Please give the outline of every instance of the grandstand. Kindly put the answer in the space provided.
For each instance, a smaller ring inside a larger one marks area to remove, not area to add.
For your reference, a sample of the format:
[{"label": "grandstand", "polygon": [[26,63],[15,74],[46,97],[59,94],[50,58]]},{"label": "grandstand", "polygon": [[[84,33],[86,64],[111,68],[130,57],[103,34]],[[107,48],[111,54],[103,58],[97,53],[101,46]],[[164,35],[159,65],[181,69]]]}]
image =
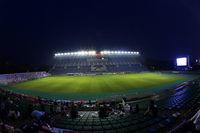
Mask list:
[{"label": "grandstand", "polygon": [[21,82],[33,79],[36,79],[49,76],[50,74],[46,72],[28,72],[26,73],[22,73],[8,74],[4,74],[0,75],[0,84],[4,84],[5,85],[15,83]]},{"label": "grandstand", "polygon": [[115,72],[139,72],[144,70],[144,68],[141,63],[140,60],[140,54],[139,52],[127,51],[102,51],[98,52],[94,51],[80,51],[76,52],[56,53],[54,57],[55,57],[55,64],[51,70],[50,69],[50,73],[55,74],[59,74],[80,73],[90,73]]}]

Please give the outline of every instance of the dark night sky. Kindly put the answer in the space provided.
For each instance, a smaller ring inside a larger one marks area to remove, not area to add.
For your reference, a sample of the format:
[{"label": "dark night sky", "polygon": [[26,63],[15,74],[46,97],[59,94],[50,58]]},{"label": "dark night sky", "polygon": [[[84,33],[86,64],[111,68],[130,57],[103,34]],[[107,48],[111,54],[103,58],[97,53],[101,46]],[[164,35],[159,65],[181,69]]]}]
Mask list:
[{"label": "dark night sky", "polygon": [[52,58],[55,52],[64,51],[71,51],[83,49],[90,49],[103,50],[107,49],[114,50],[138,50],[145,57],[160,59],[172,59],[178,56],[185,55],[189,55],[193,57],[200,57],[200,0],[146,0],[128,0],[130,1],[122,0],[121,1],[115,0],[49,0],[45,1],[39,0],[27,1],[13,0],[0,0],[0,59],[2,59],[19,63],[39,64],[46,63]]}]

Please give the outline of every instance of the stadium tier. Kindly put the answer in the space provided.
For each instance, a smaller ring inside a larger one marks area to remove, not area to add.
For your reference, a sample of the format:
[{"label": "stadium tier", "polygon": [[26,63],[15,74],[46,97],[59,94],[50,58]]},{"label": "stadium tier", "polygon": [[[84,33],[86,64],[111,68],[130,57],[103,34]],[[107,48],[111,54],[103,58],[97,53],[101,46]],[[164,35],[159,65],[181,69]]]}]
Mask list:
[{"label": "stadium tier", "polygon": [[1,74],[0,77],[0,84],[5,84],[3,85],[9,84],[21,82],[33,79],[36,79],[44,77],[49,76],[49,73],[43,72],[25,72],[27,73],[22,73],[6,74]]},{"label": "stadium tier", "polygon": [[139,52],[125,51],[102,51],[98,52],[94,51],[81,51],[77,52],[59,53],[55,53],[55,64],[49,73],[56,74],[79,73],[89,73],[108,72],[139,72],[144,70],[144,68],[140,61],[140,56]]}]

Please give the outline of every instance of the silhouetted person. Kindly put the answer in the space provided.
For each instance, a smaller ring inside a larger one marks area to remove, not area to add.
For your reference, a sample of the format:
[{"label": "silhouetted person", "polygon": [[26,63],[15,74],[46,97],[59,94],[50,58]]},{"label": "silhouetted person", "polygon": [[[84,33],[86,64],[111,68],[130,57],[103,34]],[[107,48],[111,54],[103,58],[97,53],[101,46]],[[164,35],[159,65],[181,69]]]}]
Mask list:
[{"label": "silhouetted person", "polygon": [[155,117],[156,116],[157,116],[158,111],[157,104],[156,106],[153,100],[150,100],[150,106],[149,104],[147,111],[143,114],[146,115],[150,115]]},{"label": "silhouetted person", "polygon": [[42,101],[40,96],[38,96],[38,102],[40,105]]},{"label": "silhouetted person", "polygon": [[41,111],[45,111],[45,105],[43,104],[41,104]]},{"label": "silhouetted person", "polygon": [[100,105],[99,112],[99,118],[105,118],[107,115],[107,109],[105,105],[101,106]]},{"label": "silhouetted person", "polygon": [[31,114],[33,110],[32,104],[29,104],[28,107],[28,116],[32,117],[31,116]]},{"label": "silhouetted person", "polygon": [[133,112],[138,113],[139,113],[139,105],[137,103],[135,106],[135,111]]},{"label": "silhouetted person", "polygon": [[53,105],[51,105],[50,108],[50,115],[53,116],[55,114],[53,109]]},{"label": "silhouetted person", "polygon": [[78,112],[73,105],[70,112],[70,116],[73,120],[74,119],[78,117]]},{"label": "silhouetted person", "polygon": [[51,124],[49,115],[45,112],[36,110],[35,110],[31,113],[31,117],[32,116],[34,121],[37,125],[37,127],[41,129],[46,131],[47,132],[51,132],[52,128],[51,129]]}]

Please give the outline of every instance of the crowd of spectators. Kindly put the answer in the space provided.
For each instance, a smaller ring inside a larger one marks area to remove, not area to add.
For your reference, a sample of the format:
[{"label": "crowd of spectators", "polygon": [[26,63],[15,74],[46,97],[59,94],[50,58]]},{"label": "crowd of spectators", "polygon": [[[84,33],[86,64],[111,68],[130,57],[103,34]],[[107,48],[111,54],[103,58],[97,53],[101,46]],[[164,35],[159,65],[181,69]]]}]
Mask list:
[{"label": "crowd of spectators", "polygon": [[[110,115],[114,115],[123,116],[129,113],[139,113],[140,111],[139,104],[129,105],[124,97],[120,103],[114,101],[110,102],[102,102],[100,103],[96,101],[89,101],[85,102],[81,101],[50,100],[39,97],[34,97],[23,94],[17,94],[13,92],[4,89],[0,89],[0,132],[10,133],[17,132],[22,133],[30,132],[35,133],[39,131],[46,132],[52,132],[53,123],[54,117],[58,116],[58,115],[65,118],[69,118],[74,119],[79,117],[79,110],[94,110],[98,111],[97,117],[104,118]],[[157,111],[155,112],[156,108],[154,102],[150,100],[150,104],[145,115],[149,115],[156,116]],[[27,104],[23,107],[27,109],[27,113],[23,112],[21,108],[21,104]],[[23,124],[23,120],[28,120],[30,124]],[[10,120],[13,125],[11,127]],[[19,125],[19,121],[21,121],[21,125]],[[47,112],[47,107],[49,108]]]}]

